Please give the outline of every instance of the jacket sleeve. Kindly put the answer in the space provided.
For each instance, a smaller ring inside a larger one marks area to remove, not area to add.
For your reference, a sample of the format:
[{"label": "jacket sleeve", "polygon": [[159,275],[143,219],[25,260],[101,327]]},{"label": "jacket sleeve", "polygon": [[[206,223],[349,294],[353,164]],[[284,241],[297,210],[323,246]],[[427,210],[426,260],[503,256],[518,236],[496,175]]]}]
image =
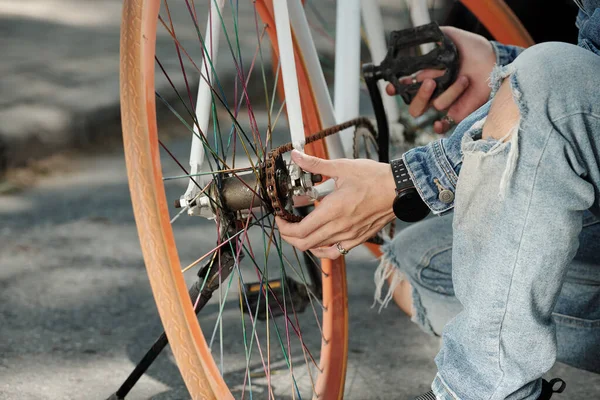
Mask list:
[{"label": "jacket sleeve", "polygon": [[[488,102],[460,123],[451,136],[450,136],[410,150],[402,156],[408,171],[421,197],[434,214],[443,214],[451,210],[454,206],[454,194],[462,162],[461,140],[465,133],[472,124],[486,115],[490,106]],[[520,47],[505,45],[492,41],[491,42],[495,52],[497,65],[503,66],[512,62],[525,49]]]},{"label": "jacket sleeve", "polygon": [[459,124],[451,136],[434,141],[424,146],[414,148],[405,153],[402,157],[411,178],[421,197],[434,214],[443,214],[449,211],[454,207],[455,191],[462,163],[462,156],[461,143],[464,135],[475,122],[481,120],[488,112],[492,102],[488,102],[474,112]]},{"label": "jacket sleeve", "polygon": [[509,64],[514,61],[519,54],[525,49],[517,46],[505,45],[495,41],[490,41],[496,55],[496,64],[499,66],[504,66]]}]

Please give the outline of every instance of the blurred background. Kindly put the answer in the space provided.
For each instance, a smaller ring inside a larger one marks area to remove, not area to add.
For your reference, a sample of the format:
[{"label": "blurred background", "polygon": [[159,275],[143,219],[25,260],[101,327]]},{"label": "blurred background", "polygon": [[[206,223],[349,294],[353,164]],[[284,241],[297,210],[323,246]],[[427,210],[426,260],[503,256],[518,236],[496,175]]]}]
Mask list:
[{"label": "blurred background", "polygon": [[[121,0],[0,0],[0,399],[103,399],[116,390],[162,329],[148,285],[132,213],[121,142],[119,107],[119,32],[122,4]],[[347,385],[347,399],[407,399],[426,391],[436,371],[433,361],[440,341],[423,333],[401,312],[392,305],[380,313],[371,308],[374,287],[372,278],[377,263],[365,249],[356,249],[348,258],[351,344]],[[571,1],[509,1],[536,41],[557,40],[576,42],[575,8]],[[135,399],[184,399],[189,398],[170,353],[162,355],[128,398]],[[592,374],[557,365],[550,375],[563,377],[568,383],[568,399],[590,398],[590,393],[600,393],[600,379]],[[458,4],[450,0],[431,1],[438,19],[485,35],[484,29]],[[386,32],[409,19],[404,0],[379,0],[384,10]],[[324,18],[334,27],[335,1],[317,2]],[[325,39],[317,40],[323,61],[333,60],[333,46]]]}]

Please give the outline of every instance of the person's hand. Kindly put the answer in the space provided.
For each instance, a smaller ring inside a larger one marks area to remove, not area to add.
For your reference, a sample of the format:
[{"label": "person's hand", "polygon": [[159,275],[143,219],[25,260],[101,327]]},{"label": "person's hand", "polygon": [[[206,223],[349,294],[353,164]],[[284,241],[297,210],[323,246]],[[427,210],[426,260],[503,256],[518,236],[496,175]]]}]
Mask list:
[{"label": "person's hand", "polygon": [[[482,36],[451,27],[441,27],[441,29],[456,45],[460,59],[460,63],[457,80],[445,91],[432,101],[431,97],[436,87],[436,82],[432,79],[442,75],[445,71],[435,70],[424,70],[417,73],[416,78],[418,82],[424,82],[409,107],[409,113],[414,117],[420,116],[431,106],[441,111],[447,110],[447,116],[457,123],[461,121],[487,101],[492,90],[488,85],[488,79],[496,61],[496,57],[491,43]],[[451,126],[447,118],[434,122],[434,130],[437,134],[446,132]],[[389,95],[395,95],[395,87],[389,83],[385,89]]]},{"label": "person's hand", "polygon": [[374,235],[395,218],[392,207],[395,196],[395,183],[389,164],[363,159],[352,160],[348,159],[326,160],[307,155],[294,150],[291,159],[304,170],[334,178],[336,182],[336,190],[324,198],[316,208],[299,223],[290,223],[278,217],[276,219],[278,227],[283,239],[302,251],[310,250],[316,257],[335,259],[341,255],[335,245],[338,241],[343,248],[349,250],[361,244]]}]

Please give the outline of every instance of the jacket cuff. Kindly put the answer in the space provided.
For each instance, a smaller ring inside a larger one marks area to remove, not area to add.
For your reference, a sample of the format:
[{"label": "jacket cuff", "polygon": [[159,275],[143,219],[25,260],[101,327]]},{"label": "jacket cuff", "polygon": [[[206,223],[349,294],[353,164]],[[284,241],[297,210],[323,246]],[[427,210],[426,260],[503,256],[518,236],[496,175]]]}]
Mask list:
[{"label": "jacket cuff", "polygon": [[517,57],[524,49],[524,48],[518,46],[506,45],[500,43],[495,41],[490,41],[496,56],[496,64],[499,66],[504,66],[509,64],[514,61]]},{"label": "jacket cuff", "polygon": [[[449,211],[454,207],[455,192],[461,160],[451,160],[447,155],[445,145],[455,146],[454,141],[450,141],[449,138],[432,142],[427,145],[409,150],[403,156],[404,163],[417,190],[423,200],[432,212],[439,215]],[[460,158],[460,149],[458,152]]]}]

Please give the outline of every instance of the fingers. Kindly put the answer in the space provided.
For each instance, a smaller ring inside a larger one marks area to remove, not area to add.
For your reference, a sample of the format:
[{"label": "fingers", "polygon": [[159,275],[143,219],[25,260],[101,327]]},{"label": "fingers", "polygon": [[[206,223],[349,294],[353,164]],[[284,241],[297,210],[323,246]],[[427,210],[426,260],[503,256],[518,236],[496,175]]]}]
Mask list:
[{"label": "fingers", "polygon": [[322,159],[308,155],[309,154],[302,153],[294,149],[291,154],[292,159],[299,167],[308,172],[322,174],[331,177],[337,177],[336,166],[335,167],[336,162],[334,161]]},{"label": "fingers", "polygon": [[310,252],[319,258],[323,258],[335,260],[341,256],[341,254],[338,250],[335,246],[322,247],[320,248],[311,249]]},{"label": "fingers", "polygon": [[[458,103],[462,96],[469,89],[469,79],[465,76],[461,76],[447,89],[430,103],[432,95],[436,87],[436,82],[432,79],[442,75],[445,71],[433,70],[424,70],[416,76],[416,80],[422,80],[423,83],[409,107],[410,116],[417,117],[423,114],[428,108],[431,103],[437,110],[448,110],[450,115],[457,121],[464,119],[462,108],[459,104],[458,113],[454,110],[454,114],[458,114],[456,117],[450,113],[451,107]],[[448,130],[451,125],[448,123],[439,122],[433,129],[438,133],[442,133]],[[386,92],[390,95],[395,95],[395,87],[389,83],[386,87]],[[411,78],[405,78],[401,82],[406,84],[411,83],[406,80]]]},{"label": "fingers", "polygon": [[[354,231],[346,226],[341,226],[339,220],[335,220],[323,225],[315,230],[306,235],[299,235],[297,236],[287,235],[287,229],[280,227],[279,226],[281,235],[284,240],[298,249],[304,251],[311,249],[330,245],[341,241],[354,239],[358,236],[356,231]],[[303,222],[297,224],[293,224],[297,226],[302,224]]]},{"label": "fingers", "polygon": [[390,96],[394,96],[396,92],[395,91],[395,87],[390,83],[389,82],[386,86],[386,93]]},{"label": "fingers", "polygon": [[461,121],[486,102],[489,97],[489,93],[478,93],[479,89],[474,86],[476,85],[470,85],[465,92],[448,110],[448,115],[452,117],[456,121]]},{"label": "fingers", "polygon": [[422,70],[415,73],[409,76],[404,77],[399,80],[400,84],[408,85],[422,82],[427,79],[433,79],[441,76],[445,74],[445,70],[426,69],[428,70]]},{"label": "fingers", "polygon": [[330,246],[314,248],[310,249],[310,252],[314,254],[316,257],[323,258],[332,259],[336,259],[342,255],[337,247],[338,242],[343,249],[349,252],[349,251],[362,244],[369,239],[369,236],[364,236],[357,239],[335,242],[337,243]]},{"label": "fingers", "polygon": [[325,240],[327,232],[324,228],[329,229],[328,224],[337,217],[337,212],[330,210],[327,206],[327,197],[317,208],[301,221],[297,223],[293,223],[286,221],[279,217],[275,217],[280,232],[284,240],[298,248],[304,250],[317,246]]},{"label": "fingers", "polygon": [[[331,259],[333,260],[338,258],[343,255],[338,248],[337,243],[330,246],[325,247],[321,247],[310,249],[310,252],[314,254],[316,257],[323,258]],[[355,247],[362,243],[349,244],[353,242],[338,242],[342,248],[348,252]]]},{"label": "fingers", "polygon": [[[364,231],[354,229],[354,224],[343,219],[328,216],[328,221],[323,217],[315,218],[318,222],[308,221],[310,217],[319,211],[324,205],[321,205],[299,223],[290,223],[278,217],[276,219],[282,239],[293,246],[302,251],[321,247],[344,241],[352,241],[364,235]],[[332,214],[330,213],[325,213],[321,215]]]},{"label": "fingers", "polygon": [[[452,85],[435,99],[432,104],[438,111],[448,110],[447,115],[453,120],[459,122],[469,114],[463,115],[462,111],[457,113],[457,110],[461,111],[462,97],[469,88],[469,79],[465,76],[460,76]],[[435,133],[442,134],[446,132],[453,126],[447,119],[443,119],[435,122],[433,128]]]},{"label": "fingers", "polygon": [[[296,232],[291,235],[287,235],[287,230],[280,228],[281,235],[284,240],[293,246],[302,251],[332,243],[331,239],[331,235],[335,230],[330,224],[326,224],[307,234],[302,233],[294,235]],[[303,222],[303,221],[295,225],[300,226]]]},{"label": "fingers", "polygon": [[[422,82],[427,79],[433,79],[438,77],[444,75],[445,70],[437,70],[430,69],[426,70],[419,71],[409,76],[405,77],[399,80],[400,83],[406,85],[412,84],[414,78],[418,82]],[[396,93],[395,87],[389,82],[386,86],[386,93],[391,96],[395,95]]]},{"label": "fingers", "polygon": [[451,127],[449,121],[445,120],[441,120],[439,121],[435,121],[433,126],[434,130],[435,133],[439,134],[443,134],[448,131]]},{"label": "fingers", "polygon": [[417,117],[423,114],[427,110],[432,95],[436,86],[436,82],[432,79],[428,78],[424,80],[424,81],[412,102],[409,107],[409,114],[414,117]]},{"label": "fingers", "polygon": [[447,109],[456,102],[469,86],[469,79],[465,76],[460,76],[451,86],[442,93],[433,101],[432,105],[438,110],[445,110]]}]

